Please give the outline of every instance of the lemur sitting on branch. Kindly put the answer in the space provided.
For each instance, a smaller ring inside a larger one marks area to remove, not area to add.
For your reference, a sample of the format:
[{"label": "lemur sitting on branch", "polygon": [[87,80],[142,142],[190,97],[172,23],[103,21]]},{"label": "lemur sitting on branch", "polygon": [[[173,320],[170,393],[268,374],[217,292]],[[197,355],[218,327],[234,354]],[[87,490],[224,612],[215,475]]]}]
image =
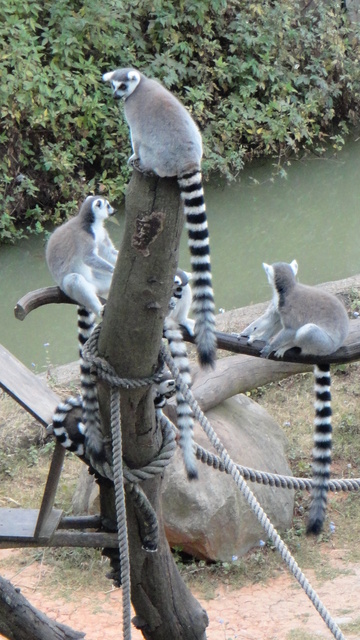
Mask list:
[{"label": "lemur sitting on branch", "polygon": [[[258,340],[263,340],[267,343],[261,352],[261,357],[268,357],[273,351],[276,357],[282,357],[287,350],[296,347],[301,349],[301,353],[322,356],[330,355],[342,345],[348,333],[349,323],[346,311],[342,303],[333,295],[315,288],[297,283],[295,278],[298,268],[298,263],[294,260],[289,264],[281,262],[270,265],[262,263],[273,291],[273,299],[264,314],[245,328],[240,335],[249,336],[248,343]],[[309,514],[307,529],[308,533],[318,534],[322,529],[325,517],[331,460],[332,432],[331,421],[330,364],[321,364],[314,366],[315,388],[315,422],[313,460],[313,478],[312,501]]]}]

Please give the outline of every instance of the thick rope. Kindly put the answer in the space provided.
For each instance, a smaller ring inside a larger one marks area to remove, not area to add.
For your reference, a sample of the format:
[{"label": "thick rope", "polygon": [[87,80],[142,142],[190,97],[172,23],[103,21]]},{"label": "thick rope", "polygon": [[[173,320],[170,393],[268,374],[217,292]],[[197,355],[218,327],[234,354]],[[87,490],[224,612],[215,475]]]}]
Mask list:
[{"label": "thick rope", "polygon": [[276,548],[284,561],[305,592],[316,609],[321,616],[336,640],[345,640],[341,630],[332,618],[292,556],[289,550],[279,535],[255,497],[251,491],[234,463],[193,396],[187,385],[183,382],[168,350],[164,346],[161,353],[182,394],[191,407],[196,418],[203,429],[212,445],[220,456],[221,461],[242,493],[259,522],[264,529],[267,535],[273,542]]},{"label": "thick rope", "polygon": [[115,369],[104,359],[98,356],[97,344],[101,326],[101,324],[98,324],[83,347],[83,359],[90,363],[96,370],[98,379],[102,379],[111,386],[118,387],[125,389],[133,389],[151,385],[156,382],[158,382],[161,376],[159,371],[155,372],[152,376],[136,379],[121,378],[116,373]]},{"label": "thick rope", "polygon": [[[273,487],[294,490],[306,490],[310,491],[313,486],[313,480],[308,478],[285,476],[278,474],[256,470],[236,464],[238,470],[245,480]],[[197,458],[202,462],[213,468],[222,472],[228,473],[224,464],[219,457],[203,448],[197,443],[195,443],[196,449],[195,453]],[[356,491],[360,489],[360,478],[355,479],[333,479],[329,481],[329,490],[334,492],[343,491]]]},{"label": "thick rope", "polygon": [[141,539],[144,551],[152,552],[156,551],[158,547],[158,525],[156,513],[146,495],[138,486],[139,483],[152,478],[159,474],[163,474],[165,468],[169,463],[174,454],[176,449],[175,434],[175,427],[163,414],[161,410],[156,410],[156,418],[162,430],[163,438],[162,446],[156,458],[147,465],[139,469],[130,469],[125,465],[123,465],[124,482],[127,486],[133,500],[134,505],[138,508],[141,513],[142,518],[139,522]]},{"label": "thick rope", "polygon": [[162,446],[156,458],[151,461],[148,465],[138,469],[130,469],[126,466],[124,466],[124,476],[125,482],[135,483],[134,484],[153,478],[155,475],[163,473],[165,468],[171,460],[177,447],[175,440],[174,426],[172,424],[160,411],[158,418],[161,429],[162,427],[163,439]]},{"label": "thick rope", "polygon": [[122,461],[122,444],[121,427],[120,404],[120,393],[118,388],[111,387],[111,422],[113,457],[113,465],[117,527],[117,532],[119,548],[120,566],[120,583],[122,587],[123,629],[123,640],[131,640],[131,595],[130,572],[129,552],[127,526],[125,496],[123,480]]}]

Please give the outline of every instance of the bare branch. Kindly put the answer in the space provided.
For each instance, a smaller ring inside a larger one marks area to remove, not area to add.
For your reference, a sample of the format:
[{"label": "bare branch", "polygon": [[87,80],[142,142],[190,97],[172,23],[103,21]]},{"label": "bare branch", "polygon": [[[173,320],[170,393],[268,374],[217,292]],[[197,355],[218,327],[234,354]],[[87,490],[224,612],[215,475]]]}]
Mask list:
[{"label": "bare branch", "polygon": [[[360,322],[357,320],[350,320],[350,328],[349,335],[344,345],[330,356],[318,356],[315,358],[311,356],[303,356],[297,352],[297,349],[289,350],[282,359],[281,362],[312,364],[324,363],[337,364],[344,364],[350,362],[360,360]],[[78,304],[62,292],[59,287],[47,287],[30,292],[21,298],[16,305],[14,311],[16,318],[23,321],[30,312],[39,307],[48,304],[58,304],[62,303],[71,304]],[[251,345],[247,345],[247,337],[238,337],[237,335],[223,332],[216,332],[217,344],[218,348],[236,353],[257,357],[261,357],[260,352],[264,345],[263,341],[256,341]],[[194,339],[184,329],[183,334],[186,341],[194,343]],[[270,355],[269,360],[279,361],[272,355]]]},{"label": "bare branch", "polygon": [[20,590],[16,588],[7,580],[0,576],[0,633],[10,640],[53,640],[77,640],[85,637],[85,633],[76,631],[65,625],[55,622],[31,605],[20,592]]}]

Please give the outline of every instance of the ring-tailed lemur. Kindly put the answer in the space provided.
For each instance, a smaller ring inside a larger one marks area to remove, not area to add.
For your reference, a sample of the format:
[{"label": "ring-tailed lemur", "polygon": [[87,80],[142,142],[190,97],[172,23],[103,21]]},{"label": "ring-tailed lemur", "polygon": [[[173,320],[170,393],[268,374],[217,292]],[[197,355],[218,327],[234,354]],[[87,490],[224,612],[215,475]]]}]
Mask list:
[{"label": "ring-tailed lemur", "polygon": [[195,123],[186,109],[171,93],[155,80],[149,79],[135,69],[125,68],[103,74],[103,80],[112,84],[114,99],[123,98],[125,103],[125,116],[129,126],[133,153],[130,160],[142,172],[152,172],[161,177],[176,176],[184,203],[193,276],[193,311],[195,318],[195,337],[200,363],[204,366],[209,365],[214,366],[216,349],[214,303],[211,276],[209,237],[201,173],[202,143],[201,135]]},{"label": "ring-tailed lemur", "polygon": [[105,198],[98,196],[89,196],[83,202],[77,215],[56,229],[50,237],[46,249],[46,260],[50,271],[54,279],[63,291],[78,303],[78,333],[80,358],[81,397],[69,398],[58,406],[53,419],[53,431],[58,440],[67,448],[82,456],[91,457],[97,453],[99,439],[101,455],[104,449],[100,428],[97,396],[96,381],[91,371],[91,367],[82,359],[82,348],[92,332],[96,316],[102,317],[103,305],[99,298],[107,298],[118,253],[113,244],[104,226],[105,219],[114,214],[114,210]]},{"label": "ring-tailed lemur", "polygon": [[[265,314],[244,329],[241,334],[249,337],[248,343],[258,339],[268,342],[261,352],[261,357],[268,357],[273,351],[277,357],[282,357],[287,350],[297,346],[303,354],[327,356],[341,347],[348,333],[349,325],[347,313],[342,303],[333,295],[314,287],[298,284],[295,278],[298,268],[296,260],[289,264],[281,262],[270,265],[262,263],[273,291],[273,298]],[[314,366],[315,390],[315,407],[313,463],[313,480],[312,499],[308,519],[307,532],[317,534],[321,531],[325,518],[329,477],[330,473],[332,440],[330,378],[330,364],[321,364]]]},{"label": "ring-tailed lemur", "polygon": [[[164,336],[168,341],[170,352],[184,382],[190,387],[192,383],[190,372],[190,367],[186,348],[181,329],[183,325],[191,336],[193,334],[194,322],[187,317],[191,306],[192,296],[189,281],[191,274],[178,269],[176,273],[170,312],[164,322]],[[193,437],[194,422],[192,410],[177,386],[176,387],[176,401],[177,423],[179,431],[179,444],[183,454],[185,468],[189,479],[196,479],[198,475]]]},{"label": "ring-tailed lemur", "polygon": [[100,317],[103,310],[103,305],[98,297],[107,298],[118,252],[114,247],[104,225],[105,219],[114,214],[114,210],[105,198],[98,196],[89,196],[83,202],[77,215],[70,219],[55,230],[50,237],[46,247],[46,260],[51,274],[56,282],[63,291],[80,305]]}]

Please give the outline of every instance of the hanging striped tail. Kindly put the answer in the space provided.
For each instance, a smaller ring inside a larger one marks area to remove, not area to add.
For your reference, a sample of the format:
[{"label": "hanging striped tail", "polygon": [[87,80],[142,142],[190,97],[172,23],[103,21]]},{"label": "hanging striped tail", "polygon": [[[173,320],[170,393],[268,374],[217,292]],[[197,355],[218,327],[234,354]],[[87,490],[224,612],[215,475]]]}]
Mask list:
[{"label": "hanging striped tail", "polygon": [[78,331],[80,366],[80,372],[81,388],[83,407],[83,419],[85,435],[85,448],[86,456],[90,461],[93,467],[103,475],[102,470],[102,463],[106,462],[104,447],[103,436],[100,423],[100,417],[95,374],[92,372],[91,365],[83,359],[83,347],[91,335],[95,325],[95,315],[83,307],[78,307]]},{"label": "hanging striped tail", "polygon": [[328,487],[328,482],[330,477],[331,457],[332,437],[331,414],[332,416],[330,387],[331,383],[330,372],[330,365],[324,364],[314,366],[315,388],[315,421],[313,459],[313,481],[314,485],[311,492],[312,498],[309,514],[307,528],[307,533],[312,533],[316,535],[320,533],[324,523],[326,511]]},{"label": "hanging striped tail", "polygon": [[[85,450],[85,424],[83,420],[83,397],[77,396],[76,398],[71,396],[57,406],[53,417],[52,430],[56,438],[65,448],[79,456],[84,456]],[[78,314],[78,337],[80,361],[80,374],[82,386],[82,394],[87,393],[87,388],[90,387],[90,395],[92,395],[91,385],[89,379],[91,373],[87,364],[82,360],[82,347],[90,336],[93,330],[95,321],[95,316],[92,312],[88,312],[85,308],[78,306],[77,310]]]},{"label": "hanging striped tail", "polygon": [[[194,424],[192,411],[182,394],[176,385],[176,400],[177,424],[179,431],[179,445],[181,449],[187,474],[189,480],[198,478],[198,474],[194,449],[193,432]],[[179,371],[184,382],[191,387],[191,379],[189,363],[186,349],[181,330],[177,322],[168,316],[164,322],[164,336],[168,341],[170,351],[175,364]]]},{"label": "hanging striped tail", "polygon": [[193,276],[192,280],[193,300],[192,308],[195,318],[195,337],[200,365],[214,367],[216,352],[215,321],[214,313],[215,309],[212,282],[210,258],[209,236],[201,172],[198,170],[184,174],[177,179],[184,203],[184,211],[186,218],[186,226],[188,230],[188,242],[190,250]]},{"label": "hanging striped tail", "polygon": [[75,397],[71,396],[58,405],[52,419],[52,430],[59,443],[68,450],[74,453],[80,457],[84,457],[84,426],[82,422],[82,400],[80,396]]}]

